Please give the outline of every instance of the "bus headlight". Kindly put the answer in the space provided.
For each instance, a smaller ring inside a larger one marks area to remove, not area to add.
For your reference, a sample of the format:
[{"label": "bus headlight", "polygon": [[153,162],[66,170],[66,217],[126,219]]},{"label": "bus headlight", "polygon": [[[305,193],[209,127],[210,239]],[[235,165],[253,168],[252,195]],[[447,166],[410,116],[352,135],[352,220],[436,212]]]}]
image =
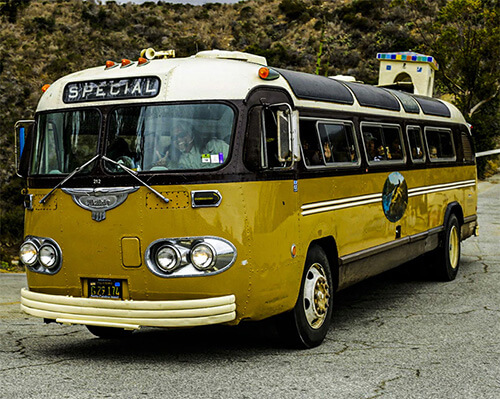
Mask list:
[{"label": "bus headlight", "polygon": [[147,248],[144,255],[146,264],[150,271],[158,277],[167,278],[185,277],[206,276],[222,273],[235,263],[237,256],[237,251],[235,246],[227,240],[219,237],[210,236],[194,237],[162,238],[153,241]]},{"label": "bus headlight", "polygon": [[52,275],[57,273],[60,269],[62,265],[62,250],[55,240],[45,237],[27,236],[25,242],[21,245],[19,255],[21,262],[32,272]]},{"label": "bus headlight", "polygon": [[179,266],[181,258],[180,252],[174,247],[170,245],[166,245],[158,249],[155,257],[156,263],[159,269],[166,272],[171,272],[175,270]]},{"label": "bus headlight", "polygon": [[41,264],[45,267],[49,269],[51,269],[58,265],[58,253],[55,247],[50,244],[45,244],[43,245],[42,245],[39,251],[39,259]]},{"label": "bus headlight", "polygon": [[28,241],[24,243],[23,243],[20,249],[19,256],[22,263],[27,266],[33,266],[37,261],[38,252],[38,248],[32,242]]},{"label": "bus headlight", "polygon": [[214,251],[212,247],[206,243],[199,243],[194,246],[191,251],[191,261],[194,266],[199,270],[206,270],[212,267],[215,261]]}]

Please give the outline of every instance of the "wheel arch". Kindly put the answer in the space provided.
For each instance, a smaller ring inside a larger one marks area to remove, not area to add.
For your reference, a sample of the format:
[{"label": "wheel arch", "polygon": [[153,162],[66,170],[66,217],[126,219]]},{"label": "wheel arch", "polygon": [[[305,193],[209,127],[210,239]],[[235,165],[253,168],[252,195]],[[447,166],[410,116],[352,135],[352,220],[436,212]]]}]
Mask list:
[{"label": "wheel arch", "polygon": [[446,226],[447,223],[449,218],[454,213],[458,220],[460,225],[463,225],[464,221],[464,217],[462,207],[457,201],[455,201],[448,204],[447,208],[445,212],[445,218],[444,216],[443,226]]},{"label": "wheel arch", "polygon": [[337,245],[335,240],[333,236],[328,236],[319,239],[313,240],[310,244],[308,250],[315,245],[319,246],[325,253],[328,259],[330,266],[331,273],[334,286],[334,291],[337,291],[339,284],[339,269],[338,254]]}]

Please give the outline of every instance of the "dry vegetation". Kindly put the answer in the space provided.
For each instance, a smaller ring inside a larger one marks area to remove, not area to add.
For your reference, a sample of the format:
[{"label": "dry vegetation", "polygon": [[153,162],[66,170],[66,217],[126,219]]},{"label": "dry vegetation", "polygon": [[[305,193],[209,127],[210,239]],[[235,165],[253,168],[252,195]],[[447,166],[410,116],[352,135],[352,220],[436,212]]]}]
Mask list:
[{"label": "dry vegetation", "polygon": [[[107,59],[137,58],[141,49],[151,47],[158,50],[175,49],[178,56],[187,56],[206,49],[226,49],[246,51],[266,56],[270,65],[328,75],[351,74],[368,83],[376,83],[378,72],[377,52],[384,51],[426,50],[416,17],[405,8],[406,1],[388,0],[338,0],[332,1],[310,0],[248,0],[233,5],[223,4],[207,4],[203,6],[176,5],[164,2],[120,5],[111,2],[101,4],[90,1],[74,0],[70,1],[9,0],[0,2],[0,140],[0,182],[2,189],[0,200],[1,231],[0,261],[8,258],[7,254],[14,253],[22,234],[22,199],[20,193],[23,182],[14,177],[13,137],[12,129],[16,120],[33,117],[37,102],[41,94],[41,86],[69,73],[89,67],[104,64]],[[432,21],[436,17],[431,11],[420,15],[422,23]],[[437,10],[448,1],[428,1]]]}]

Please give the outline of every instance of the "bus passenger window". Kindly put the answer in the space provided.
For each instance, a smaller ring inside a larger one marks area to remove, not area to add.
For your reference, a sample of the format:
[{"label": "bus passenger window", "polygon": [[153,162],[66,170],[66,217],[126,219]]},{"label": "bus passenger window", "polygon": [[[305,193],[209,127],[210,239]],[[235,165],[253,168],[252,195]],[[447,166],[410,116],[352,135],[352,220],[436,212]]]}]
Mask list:
[{"label": "bus passenger window", "polygon": [[300,137],[302,149],[303,158],[306,166],[311,166],[324,165],[322,152],[320,147],[318,134],[316,128],[315,123],[311,121],[304,121],[300,120]]},{"label": "bus passenger window", "polygon": [[318,128],[320,135],[324,157],[326,164],[341,163],[346,163],[357,162],[357,154],[355,148],[352,127],[349,125],[338,123],[319,123]]},{"label": "bus passenger window", "polygon": [[456,159],[453,139],[451,131],[446,129],[430,128],[425,128],[425,134],[430,158],[431,162],[436,161],[448,161]]},{"label": "bus passenger window", "polygon": [[404,150],[402,142],[400,130],[398,126],[376,125],[362,123],[362,132],[366,150],[368,163],[374,163],[382,161],[393,162],[404,162]]},{"label": "bus passenger window", "polygon": [[410,146],[410,152],[413,162],[420,162],[424,161],[423,141],[420,127],[412,126],[407,127],[407,133]]}]

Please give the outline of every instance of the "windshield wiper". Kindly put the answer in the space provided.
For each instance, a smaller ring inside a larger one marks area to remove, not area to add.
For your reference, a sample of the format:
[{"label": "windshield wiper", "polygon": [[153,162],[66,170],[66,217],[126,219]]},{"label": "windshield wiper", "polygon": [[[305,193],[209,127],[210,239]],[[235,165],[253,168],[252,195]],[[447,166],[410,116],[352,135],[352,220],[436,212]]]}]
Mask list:
[{"label": "windshield wiper", "polygon": [[79,172],[98,158],[101,156],[98,154],[88,161],[82,165],[76,168],[64,179],[58,184],[47,194],[38,202],[41,204],[45,204],[45,203],[55,190],[60,187],[66,182]]},{"label": "windshield wiper", "polygon": [[102,156],[102,159],[111,163],[119,167],[130,175],[150,190],[156,195],[160,198],[166,203],[170,203],[170,200],[154,189],[137,176],[138,174],[139,173],[127,167],[122,164],[111,159],[105,156]]}]

